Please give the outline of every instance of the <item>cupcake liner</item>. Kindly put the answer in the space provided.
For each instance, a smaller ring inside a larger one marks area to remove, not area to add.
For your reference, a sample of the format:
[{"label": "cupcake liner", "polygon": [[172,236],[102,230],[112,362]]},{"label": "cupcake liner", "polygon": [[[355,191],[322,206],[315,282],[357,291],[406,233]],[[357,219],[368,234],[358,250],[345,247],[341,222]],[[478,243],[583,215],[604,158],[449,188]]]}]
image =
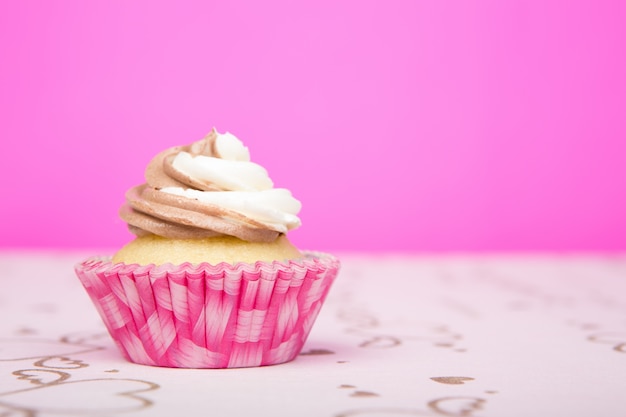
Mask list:
[{"label": "cupcake liner", "polygon": [[306,251],[303,259],[284,262],[265,262],[211,265],[207,264],[158,265],[114,264],[107,258],[90,258],[75,266],[76,273],[94,304],[111,336],[126,359],[139,364],[168,367],[193,368],[227,368],[261,366],[283,363],[294,359],[302,348],[339,269],[339,261],[331,255]]}]

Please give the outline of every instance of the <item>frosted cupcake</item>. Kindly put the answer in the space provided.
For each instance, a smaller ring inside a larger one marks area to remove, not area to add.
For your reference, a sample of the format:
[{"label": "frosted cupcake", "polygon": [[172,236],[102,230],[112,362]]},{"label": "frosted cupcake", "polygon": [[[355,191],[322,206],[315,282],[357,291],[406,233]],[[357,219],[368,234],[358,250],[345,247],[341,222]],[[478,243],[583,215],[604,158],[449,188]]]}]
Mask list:
[{"label": "frosted cupcake", "polygon": [[169,367],[206,368],[246,367],[277,364],[293,360],[301,350],[339,268],[339,261],[330,255],[298,250],[286,237],[287,232],[301,225],[297,215],[301,206],[288,190],[274,187],[265,169],[250,161],[248,149],[232,134],[219,134],[215,129],[203,139],[190,145],[171,148],[154,157],[145,171],[146,183],[129,189],[120,214],[136,237],[110,258],[90,258],[76,266],[76,272],[123,355],[134,363]]}]

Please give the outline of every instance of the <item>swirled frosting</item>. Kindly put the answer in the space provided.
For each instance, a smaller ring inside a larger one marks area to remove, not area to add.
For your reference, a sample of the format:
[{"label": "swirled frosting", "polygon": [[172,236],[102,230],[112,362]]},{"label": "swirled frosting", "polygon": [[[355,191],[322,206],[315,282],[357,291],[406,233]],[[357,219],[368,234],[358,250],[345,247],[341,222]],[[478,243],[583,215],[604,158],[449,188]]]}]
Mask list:
[{"label": "swirled frosting", "polygon": [[131,188],[126,194],[126,202],[120,210],[120,217],[128,223],[130,231],[139,236],[153,234],[169,238],[199,238],[228,235],[249,241],[269,242],[274,240],[280,235],[300,225],[300,220],[297,216],[302,204],[291,195],[289,190],[282,188],[273,188],[273,183],[263,167],[250,161],[249,150],[231,133],[219,134],[214,128],[206,137],[189,145],[170,148],[160,153],[150,161],[145,172],[146,183]]}]

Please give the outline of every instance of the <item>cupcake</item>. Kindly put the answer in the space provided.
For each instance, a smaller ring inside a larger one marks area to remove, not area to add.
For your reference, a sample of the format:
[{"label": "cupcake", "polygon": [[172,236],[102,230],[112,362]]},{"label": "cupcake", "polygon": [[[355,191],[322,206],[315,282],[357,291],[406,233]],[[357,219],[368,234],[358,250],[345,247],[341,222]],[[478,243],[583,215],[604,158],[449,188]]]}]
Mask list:
[{"label": "cupcake", "polygon": [[328,254],[298,250],[287,238],[287,232],[301,225],[298,213],[302,205],[285,188],[275,188],[265,169],[251,161],[248,149],[232,133],[219,134],[214,128],[205,138],[186,146],[173,147],[162,152],[150,161],[145,171],[146,183],[130,188],[119,214],[136,237],[111,257],[92,257],[75,266],[75,270],[113,339],[126,359],[134,363],[157,366],[187,368],[224,368],[262,366],[282,363],[295,359],[303,346],[339,268],[339,260]]}]

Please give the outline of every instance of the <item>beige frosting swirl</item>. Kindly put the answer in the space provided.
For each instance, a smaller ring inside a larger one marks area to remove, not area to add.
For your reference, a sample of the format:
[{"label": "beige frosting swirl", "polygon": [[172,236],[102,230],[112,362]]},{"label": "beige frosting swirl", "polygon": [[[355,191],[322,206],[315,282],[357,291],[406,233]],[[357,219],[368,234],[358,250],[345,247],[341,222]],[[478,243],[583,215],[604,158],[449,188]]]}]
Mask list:
[{"label": "beige frosting swirl", "polygon": [[131,188],[126,194],[126,202],[120,210],[120,217],[128,223],[130,231],[139,236],[153,234],[171,238],[200,238],[223,235],[234,236],[244,240],[266,242],[275,240],[278,236],[300,225],[297,215],[302,205],[285,188],[273,188],[273,184],[264,168],[250,161],[248,149],[233,134],[219,134],[214,128],[205,138],[189,145],[170,148],[160,153],[150,161],[145,172],[146,183]]}]

